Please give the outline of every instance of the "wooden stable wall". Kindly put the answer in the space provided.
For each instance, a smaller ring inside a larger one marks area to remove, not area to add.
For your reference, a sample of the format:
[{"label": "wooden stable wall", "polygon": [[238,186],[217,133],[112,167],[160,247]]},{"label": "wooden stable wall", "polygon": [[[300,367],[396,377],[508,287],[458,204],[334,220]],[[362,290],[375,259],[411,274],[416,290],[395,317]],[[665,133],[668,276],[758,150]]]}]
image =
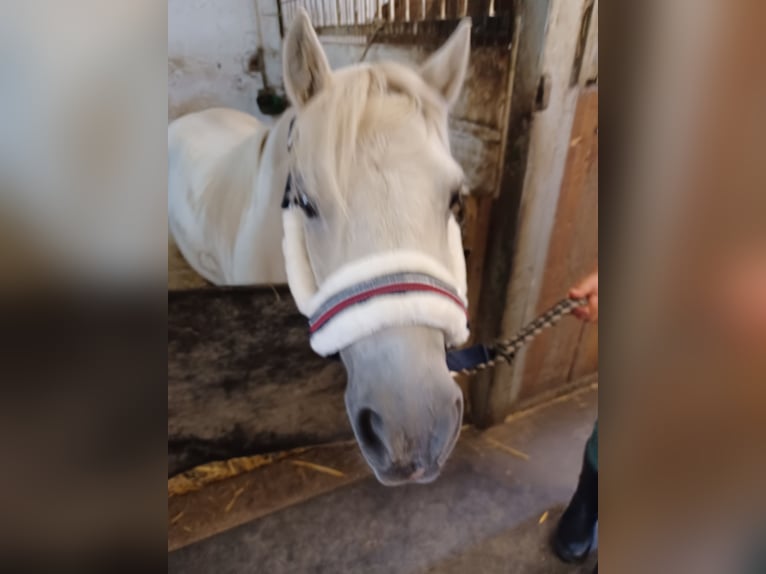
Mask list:
[{"label": "wooden stable wall", "polygon": [[[568,224],[562,205],[566,169],[573,170],[579,156],[570,154],[571,133],[583,88],[598,83],[598,0],[521,0],[515,3],[522,23],[515,66],[511,112],[509,118],[504,169],[499,195],[489,208],[486,254],[474,333],[480,341],[510,338],[551,302],[565,296],[570,285],[555,263],[566,254],[550,255],[552,249],[561,250],[559,226]],[[571,366],[554,356],[561,352],[552,342],[543,349],[532,347],[521,351],[511,365],[501,364],[491,372],[480,373],[470,382],[471,419],[480,426],[488,426],[501,421],[519,405],[519,401],[570,379]],[[538,370],[547,382],[539,383]],[[533,365],[527,370],[526,363],[529,358]],[[557,334],[547,337],[568,337]]]},{"label": "wooden stable wall", "polygon": [[[541,313],[565,296],[568,288],[596,267],[598,256],[598,88],[585,88],[578,98],[565,169],[554,220],[536,312]],[[519,399],[555,388],[596,372],[598,368],[598,328],[567,317],[554,329],[545,331],[531,345],[526,355]]]},{"label": "wooden stable wall", "polygon": [[344,407],[345,372],[341,364],[317,356],[309,347],[306,322],[297,310],[287,288],[202,288],[171,290],[168,297],[168,474],[172,475],[205,462],[326,442],[353,436]]}]

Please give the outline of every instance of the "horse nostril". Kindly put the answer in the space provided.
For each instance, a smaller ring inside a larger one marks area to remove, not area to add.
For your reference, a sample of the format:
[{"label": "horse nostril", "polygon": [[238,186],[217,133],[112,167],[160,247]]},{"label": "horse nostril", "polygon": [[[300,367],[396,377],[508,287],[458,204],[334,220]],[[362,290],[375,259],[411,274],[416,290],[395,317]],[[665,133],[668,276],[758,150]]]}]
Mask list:
[{"label": "horse nostril", "polygon": [[383,426],[383,422],[380,416],[374,411],[368,408],[364,408],[359,412],[358,419],[359,438],[363,446],[376,456],[381,457],[385,454],[386,448],[380,435]]}]

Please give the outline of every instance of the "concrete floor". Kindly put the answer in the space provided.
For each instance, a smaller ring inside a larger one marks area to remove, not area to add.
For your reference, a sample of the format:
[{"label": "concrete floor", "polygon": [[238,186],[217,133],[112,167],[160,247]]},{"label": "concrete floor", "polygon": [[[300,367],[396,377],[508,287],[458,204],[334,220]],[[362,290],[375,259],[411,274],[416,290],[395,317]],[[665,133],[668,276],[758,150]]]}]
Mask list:
[{"label": "concrete floor", "polygon": [[[262,572],[273,574],[318,573],[412,574],[429,573],[523,573],[536,574],[591,573],[597,556],[577,567],[560,563],[548,549],[548,537],[575,486],[582,457],[582,450],[597,415],[597,391],[592,387],[518,415],[502,425],[481,433],[467,428],[443,475],[430,486],[381,487],[356,459],[354,472],[343,472],[348,478],[298,501],[264,514],[264,508],[283,495],[296,500],[295,486],[282,493],[289,480],[268,478],[273,495],[260,490],[258,496],[247,499],[234,515],[230,503],[222,510],[208,510],[196,524],[173,523],[189,533],[196,527],[198,540],[168,554],[168,572],[232,574]],[[215,501],[215,492],[206,497],[205,489],[173,504],[179,516]],[[317,481],[332,481],[333,477],[305,475],[306,469],[300,467],[309,491]],[[266,474],[252,475],[245,484],[267,481]],[[231,529],[233,515],[242,524]],[[350,444],[343,456],[355,452]],[[170,546],[179,546],[182,542],[168,540]]]}]

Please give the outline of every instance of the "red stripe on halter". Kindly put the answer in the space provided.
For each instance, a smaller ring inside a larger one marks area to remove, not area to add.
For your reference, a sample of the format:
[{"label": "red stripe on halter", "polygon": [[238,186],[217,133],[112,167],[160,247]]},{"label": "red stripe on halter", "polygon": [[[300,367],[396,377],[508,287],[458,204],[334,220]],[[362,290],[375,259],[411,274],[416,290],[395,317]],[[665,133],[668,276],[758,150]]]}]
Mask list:
[{"label": "red stripe on halter", "polygon": [[432,292],[447,297],[458,305],[464,312],[467,317],[467,310],[462,300],[449,291],[430,285],[418,283],[398,283],[379,287],[362,292],[342,301],[334,306],[318,318],[316,322],[310,327],[310,333],[314,333],[336,315],[351,306],[365,300],[381,295],[396,293],[413,292]]}]

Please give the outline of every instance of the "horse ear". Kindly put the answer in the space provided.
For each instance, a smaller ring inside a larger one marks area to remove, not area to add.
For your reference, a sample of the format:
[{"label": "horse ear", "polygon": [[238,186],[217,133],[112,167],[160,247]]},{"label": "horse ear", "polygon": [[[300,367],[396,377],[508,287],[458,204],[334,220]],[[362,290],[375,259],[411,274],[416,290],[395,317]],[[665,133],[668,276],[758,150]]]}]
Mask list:
[{"label": "horse ear", "polygon": [[436,52],[427,59],[420,69],[420,73],[425,81],[442,95],[450,107],[454,104],[458,97],[464,81],[469,61],[470,49],[471,18],[464,18],[444,45]]},{"label": "horse ear", "polygon": [[300,8],[292,23],[285,40],[283,55],[283,73],[286,91],[289,98],[296,107],[301,107],[328,84],[332,73],[323,49],[312,26],[309,16],[305,10]]}]

